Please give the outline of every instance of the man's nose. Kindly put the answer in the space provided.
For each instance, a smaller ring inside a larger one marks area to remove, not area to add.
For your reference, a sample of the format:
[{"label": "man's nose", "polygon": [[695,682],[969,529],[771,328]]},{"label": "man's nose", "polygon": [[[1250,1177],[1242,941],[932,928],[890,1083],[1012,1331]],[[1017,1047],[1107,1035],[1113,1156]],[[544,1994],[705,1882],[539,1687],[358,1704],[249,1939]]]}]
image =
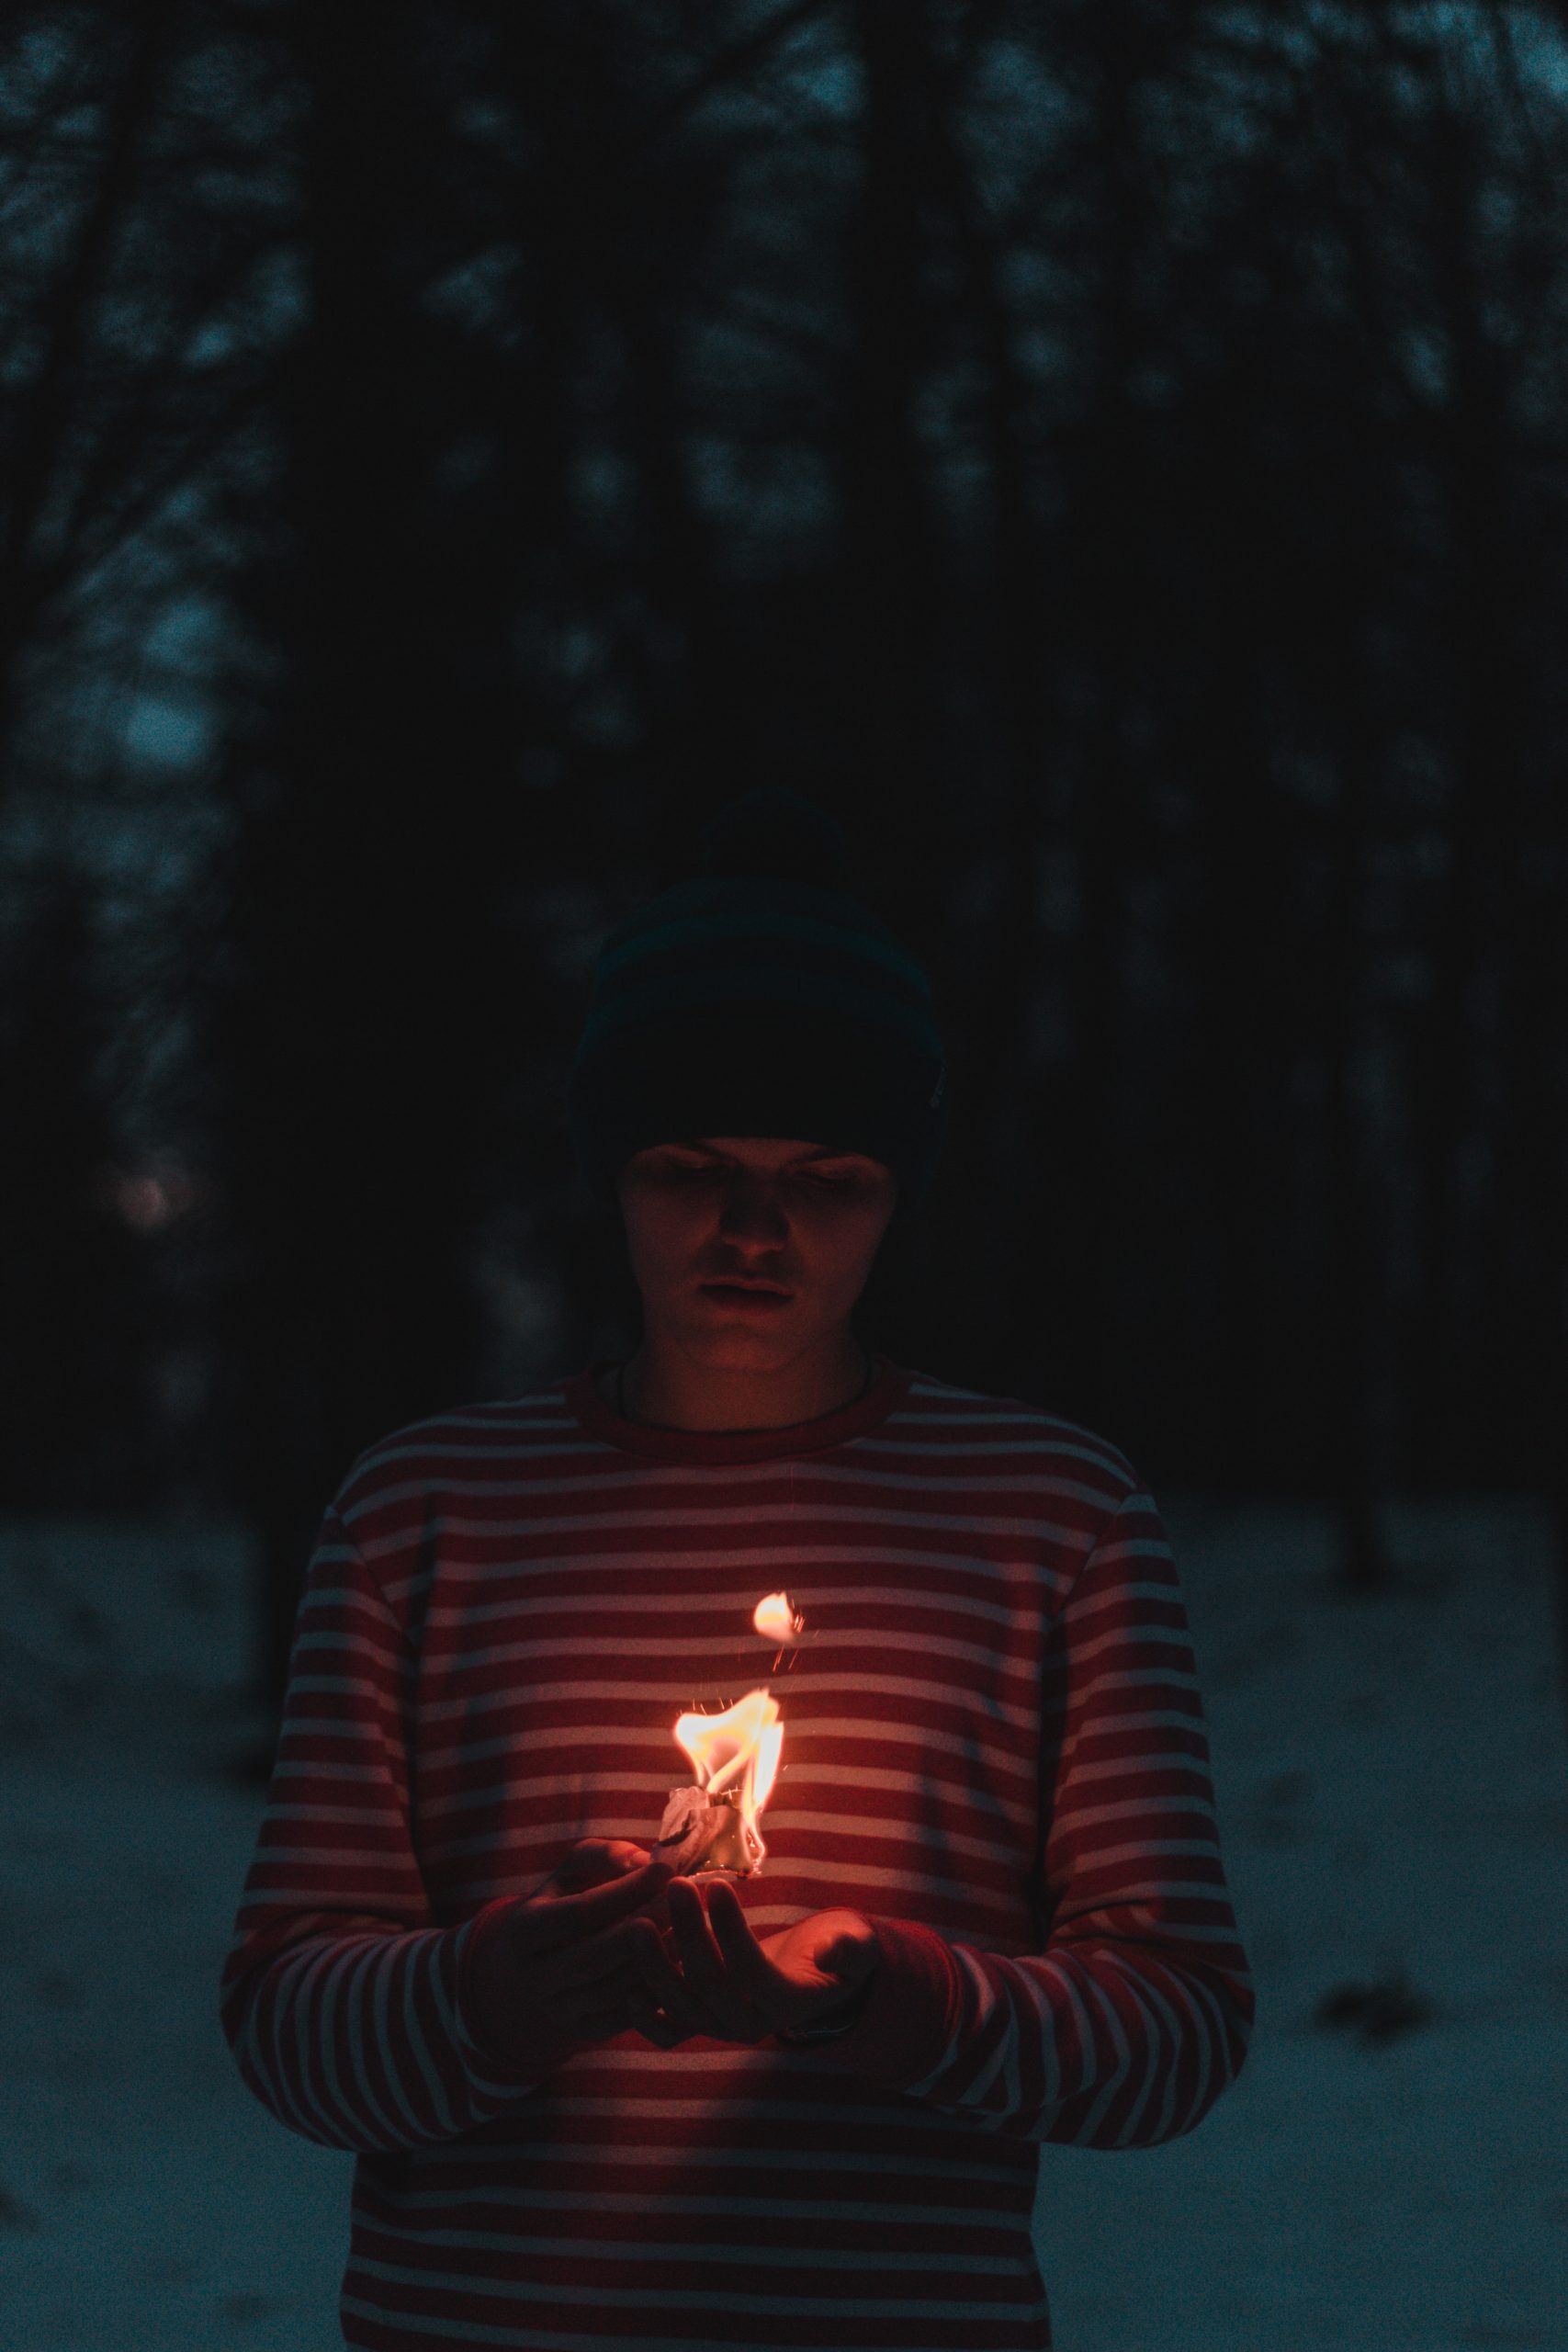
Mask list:
[{"label": "man's nose", "polygon": [[726,1185],[720,1219],[728,1230],[777,1231],[788,1227],[788,1204],[783,1186],[767,1180],[746,1182],[736,1180]]}]

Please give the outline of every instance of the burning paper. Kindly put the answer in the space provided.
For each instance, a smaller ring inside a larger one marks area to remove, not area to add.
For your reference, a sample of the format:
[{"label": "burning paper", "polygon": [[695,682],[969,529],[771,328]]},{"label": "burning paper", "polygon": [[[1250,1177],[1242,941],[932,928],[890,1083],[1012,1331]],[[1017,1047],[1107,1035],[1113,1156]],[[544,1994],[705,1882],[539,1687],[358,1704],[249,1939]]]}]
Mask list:
[{"label": "burning paper", "polygon": [[664,1859],[658,1849],[667,1847],[677,1874],[694,1874],[699,1868],[722,1868],[718,1860],[709,1860],[716,1843],[738,1817],[731,1804],[716,1804],[700,1786],[693,1785],[671,1790],[654,1851],[655,1859]]},{"label": "burning paper", "polygon": [[719,1715],[683,1714],[677,1720],[672,1736],[693,1762],[695,1784],[671,1790],[654,1853],[664,1848],[680,1874],[694,1875],[708,1871],[731,1870],[743,1876],[759,1873],[767,1850],[756,1825],[776,1778],[784,1736],[778,1704],[765,1690],[755,1690]]}]

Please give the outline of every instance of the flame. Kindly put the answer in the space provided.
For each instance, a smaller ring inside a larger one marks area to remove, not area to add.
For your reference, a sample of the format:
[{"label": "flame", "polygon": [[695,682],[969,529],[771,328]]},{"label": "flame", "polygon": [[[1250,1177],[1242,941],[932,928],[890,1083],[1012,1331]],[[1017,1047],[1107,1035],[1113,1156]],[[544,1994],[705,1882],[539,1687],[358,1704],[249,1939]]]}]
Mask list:
[{"label": "flame", "polygon": [[716,1716],[688,1713],[677,1718],[672,1736],[692,1761],[696,1783],[713,1797],[727,1796],[737,1807],[741,1827],[740,1848],[751,1858],[750,1870],[760,1870],[767,1850],[756,1826],[777,1776],[784,1735],[778,1704],[767,1690],[759,1688]]},{"label": "flame", "polygon": [[805,1617],[795,1611],[788,1595],[782,1591],[767,1595],[757,1603],[753,1615],[753,1629],[763,1638],[781,1643],[792,1642],[804,1630]]}]

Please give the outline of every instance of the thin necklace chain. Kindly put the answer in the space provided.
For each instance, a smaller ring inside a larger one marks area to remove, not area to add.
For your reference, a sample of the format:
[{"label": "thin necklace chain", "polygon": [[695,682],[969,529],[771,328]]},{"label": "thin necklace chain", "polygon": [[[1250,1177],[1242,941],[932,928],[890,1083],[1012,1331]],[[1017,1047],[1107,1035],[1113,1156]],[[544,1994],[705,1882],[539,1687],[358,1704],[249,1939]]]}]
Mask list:
[{"label": "thin necklace chain", "polygon": [[[863,1342],[863,1353],[865,1358],[866,1369],[862,1389],[851,1402],[859,1403],[867,1394],[872,1384],[874,1369],[874,1358],[869,1351],[865,1350]],[[624,1361],[617,1368],[616,1388],[618,1414],[621,1419],[630,1419],[626,1408],[624,1385],[626,1364]]]}]

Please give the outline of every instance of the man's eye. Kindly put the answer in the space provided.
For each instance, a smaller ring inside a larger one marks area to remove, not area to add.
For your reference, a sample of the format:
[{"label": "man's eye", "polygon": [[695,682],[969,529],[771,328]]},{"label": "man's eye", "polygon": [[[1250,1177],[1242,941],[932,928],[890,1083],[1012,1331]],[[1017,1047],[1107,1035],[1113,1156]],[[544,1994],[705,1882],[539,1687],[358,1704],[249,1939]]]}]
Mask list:
[{"label": "man's eye", "polygon": [[[828,1175],[814,1170],[802,1170],[808,1182],[837,1189],[852,1184],[855,1180],[848,1174]],[[716,1163],[669,1162],[674,1172],[702,1177],[722,1173]]]}]

